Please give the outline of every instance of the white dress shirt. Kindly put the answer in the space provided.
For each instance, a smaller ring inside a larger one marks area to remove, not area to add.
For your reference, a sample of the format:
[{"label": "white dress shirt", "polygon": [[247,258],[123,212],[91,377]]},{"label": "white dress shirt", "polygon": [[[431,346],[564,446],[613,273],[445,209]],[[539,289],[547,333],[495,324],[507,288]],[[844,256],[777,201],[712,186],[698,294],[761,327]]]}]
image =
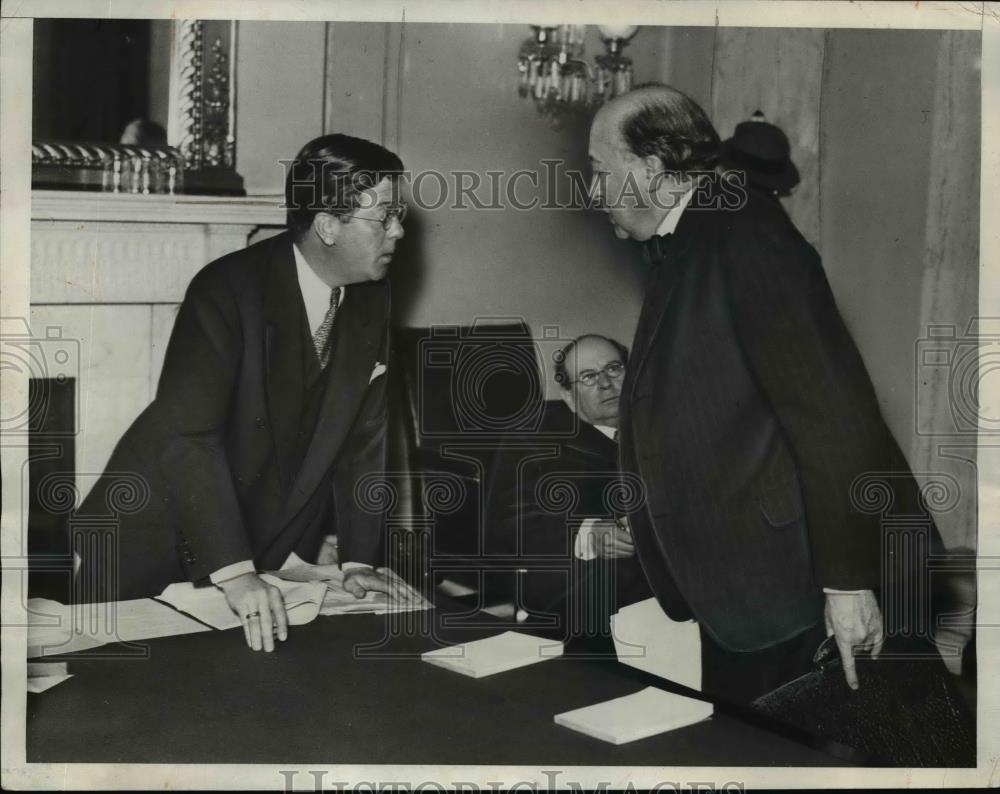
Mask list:
[{"label": "white dress shirt", "polygon": [[694,187],[692,186],[680,199],[676,205],[669,210],[655,232],[655,236],[663,236],[674,233],[681,217],[681,216],[693,197]]}]

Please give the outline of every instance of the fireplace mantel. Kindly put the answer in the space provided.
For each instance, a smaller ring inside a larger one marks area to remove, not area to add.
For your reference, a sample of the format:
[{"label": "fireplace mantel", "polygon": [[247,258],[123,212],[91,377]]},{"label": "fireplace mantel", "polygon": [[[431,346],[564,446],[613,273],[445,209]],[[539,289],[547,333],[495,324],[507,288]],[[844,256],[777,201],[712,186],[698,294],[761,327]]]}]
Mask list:
[{"label": "fireplace mantel", "polygon": [[31,304],[148,304],[179,303],[191,278],[203,265],[229,252],[245,247],[255,234],[273,232],[286,224],[281,196],[222,198],[198,196],[129,195],[59,191],[32,191],[32,228]]},{"label": "fireplace mantel", "polygon": [[284,198],[280,196],[216,197],[188,195],[142,195],[35,190],[32,194],[32,219],[38,221],[82,221],[145,222],[175,224],[230,224],[260,226],[282,226],[285,222],[285,212],[281,207]]}]

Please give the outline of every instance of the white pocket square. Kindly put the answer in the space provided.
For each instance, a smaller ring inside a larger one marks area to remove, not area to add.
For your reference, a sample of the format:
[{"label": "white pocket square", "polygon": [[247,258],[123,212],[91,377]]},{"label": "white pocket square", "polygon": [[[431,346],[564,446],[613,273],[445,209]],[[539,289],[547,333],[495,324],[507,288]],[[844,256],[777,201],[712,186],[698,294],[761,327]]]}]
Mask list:
[{"label": "white pocket square", "polygon": [[374,367],[370,376],[369,383],[371,383],[377,378],[385,373],[387,368],[385,364],[381,363],[376,363],[375,367]]}]

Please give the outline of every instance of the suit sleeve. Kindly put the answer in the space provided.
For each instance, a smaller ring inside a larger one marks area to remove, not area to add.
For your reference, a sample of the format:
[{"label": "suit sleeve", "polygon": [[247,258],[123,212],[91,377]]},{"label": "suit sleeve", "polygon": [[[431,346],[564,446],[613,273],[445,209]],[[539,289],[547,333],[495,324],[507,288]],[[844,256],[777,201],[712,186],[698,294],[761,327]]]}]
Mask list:
[{"label": "suit sleeve", "polygon": [[796,460],[817,581],[820,586],[849,590],[878,588],[880,578],[880,518],[858,509],[852,498],[852,484],[859,475],[887,471],[887,432],[865,365],[839,313],[817,253],[788,222],[767,218],[765,223],[727,233],[728,247],[723,250],[723,266],[727,275],[728,297],[737,338],[760,388],[768,398]]},{"label": "suit sleeve", "polygon": [[222,282],[204,272],[193,280],[177,315],[156,394],[156,415],[166,435],[159,463],[167,489],[168,508],[181,541],[186,541],[190,556],[186,563],[191,580],[203,579],[224,566],[253,558],[244,525],[223,440],[232,394],[242,355],[243,344],[235,298]]},{"label": "suit sleeve", "polygon": [[[369,384],[361,407],[332,473],[335,510],[335,528],[342,561],[381,566],[386,564],[383,514],[365,511],[360,504],[357,489],[363,488],[368,477],[386,473],[387,449],[387,389],[388,373],[377,377]],[[388,362],[389,334],[386,328],[380,347],[379,362]]]}]

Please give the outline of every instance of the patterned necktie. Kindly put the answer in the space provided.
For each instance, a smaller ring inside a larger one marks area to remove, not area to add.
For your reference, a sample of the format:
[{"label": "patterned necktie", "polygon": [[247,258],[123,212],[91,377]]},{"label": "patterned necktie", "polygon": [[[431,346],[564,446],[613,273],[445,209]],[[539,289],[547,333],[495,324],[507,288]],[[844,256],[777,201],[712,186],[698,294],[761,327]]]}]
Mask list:
[{"label": "patterned necktie", "polygon": [[341,287],[334,287],[331,292],[330,304],[323,321],[313,336],[314,345],[322,368],[325,368],[329,361],[332,347],[331,342],[331,333],[339,305],[341,292]]}]

